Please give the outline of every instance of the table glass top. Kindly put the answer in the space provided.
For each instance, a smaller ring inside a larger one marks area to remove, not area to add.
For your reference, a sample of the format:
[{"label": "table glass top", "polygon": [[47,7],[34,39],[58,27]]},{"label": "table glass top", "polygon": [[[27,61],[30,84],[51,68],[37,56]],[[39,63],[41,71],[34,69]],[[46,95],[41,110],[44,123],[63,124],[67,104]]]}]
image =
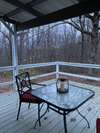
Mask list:
[{"label": "table glass top", "polygon": [[67,93],[61,93],[57,92],[56,85],[57,84],[51,84],[49,85],[45,86],[47,87],[41,87],[37,89],[32,91],[33,96],[37,96],[36,97],[41,99],[50,104],[51,105],[55,106],[61,109],[62,110],[64,110],[69,111],[74,110],[76,109],[84,103],[94,95],[94,92],[91,90],[87,89],[72,85],[69,85],[69,92]]}]

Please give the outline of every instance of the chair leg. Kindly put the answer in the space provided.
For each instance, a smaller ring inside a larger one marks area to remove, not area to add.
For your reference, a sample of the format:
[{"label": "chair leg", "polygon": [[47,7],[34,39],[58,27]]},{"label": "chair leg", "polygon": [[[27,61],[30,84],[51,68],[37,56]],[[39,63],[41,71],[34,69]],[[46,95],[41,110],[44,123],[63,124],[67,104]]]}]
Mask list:
[{"label": "chair leg", "polygon": [[32,103],[29,103],[28,108],[29,109],[31,104]]},{"label": "chair leg", "polygon": [[19,106],[17,115],[17,119],[18,121],[20,110],[21,106],[21,102],[19,102]]},{"label": "chair leg", "polygon": [[38,104],[38,116],[39,126],[41,126],[40,115],[40,109],[41,111],[40,106],[40,104]]},{"label": "chair leg", "polygon": [[47,103],[47,110],[49,113],[49,105]]}]

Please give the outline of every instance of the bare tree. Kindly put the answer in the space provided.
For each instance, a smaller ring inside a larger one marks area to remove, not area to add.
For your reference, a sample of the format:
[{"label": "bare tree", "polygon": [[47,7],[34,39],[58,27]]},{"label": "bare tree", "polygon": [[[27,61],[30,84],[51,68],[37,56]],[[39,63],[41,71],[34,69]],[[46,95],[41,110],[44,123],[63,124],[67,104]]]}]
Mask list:
[{"label": "bare tree", "polygon": [[[99,27],[99,22],[100,16],[99,12],[93,12],[95,13],[84,15],[86,16],[79,17],[79,18],[75,20],[76,19],[71,19],[71,21],[63,21],[68,24],[69,24],[79,31],[81,32],[82,40],[82,47],[81,54],[81,58],[83,58],[84,50],[85,50],[84,45],[84,34],[89,35],[91,39],[90,47],[89,51],[90,51],[89,55],[89,59],[88,62],[90,63],[94,63],[98,62],[96,60],[96,56],[98,48],[98,36],[99,38],[98,33],[100,28]],[[89,19],[90,23],[87,23]]]}]

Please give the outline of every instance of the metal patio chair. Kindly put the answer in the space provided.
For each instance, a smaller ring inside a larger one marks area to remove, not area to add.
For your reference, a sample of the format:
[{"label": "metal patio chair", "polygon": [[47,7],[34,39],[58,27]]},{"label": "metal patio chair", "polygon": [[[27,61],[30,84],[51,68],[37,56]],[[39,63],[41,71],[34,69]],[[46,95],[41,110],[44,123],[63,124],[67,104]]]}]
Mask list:
[{"label": "metal patio chair", "polygon": [[[28,72],[25,72],[20,74],[16,76],[15,77],[17,86],[19,97],[19,106],[17,115],[17,119],[18,121],[21,106],[22,102],[25,103],[29,103],[28,108],[29,108],[31,103],[39,105],[38,106],[38,116],[39,126],[41,126],[40,117],[40,112],[43,105],[43,103],[42,105],[43,101],[36,98],[32,96],[31,92],[32,88],[32,84],[42,86],[46,86],[44,84],[32,83],[31,84],[30,76]],[[41,107],[40,105],[41,103]]]}]

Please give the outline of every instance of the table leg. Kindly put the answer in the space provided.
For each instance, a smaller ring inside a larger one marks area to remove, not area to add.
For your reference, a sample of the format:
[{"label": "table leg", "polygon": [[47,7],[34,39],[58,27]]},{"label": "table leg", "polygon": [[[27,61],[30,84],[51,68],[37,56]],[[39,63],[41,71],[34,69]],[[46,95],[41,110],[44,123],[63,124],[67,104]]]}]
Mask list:
[{"label": "table leg", "polygon": [[38,116],[39,126],[41,126],[40,115],[40,104],[38,104]]},{"label": "table leg", "polygon": [[89,129],[90,127],[90,125],[88,121],[85,116],[82,115],[78,109],[77,110],[78,114],[87,122],[88,126]]},{"label": "table leg", "polygon": [[36,128],[37,122],[39,122],[39,126],[41,126],[41,122],[40,121],[43,116],[46,116],[44,115],[48,112],[49,106],[47,104],[47,107],[45,111],[41,116],[40,113],[40,112],[43,106],[43,103],[41,107],[39,107],[39,111],[37,112],[39,112],[38,116],[39,116],[36,122],[35,121],[34,130]]},{"label": "table leg", "polygon": [[66,118],[66,114],[64,110],[63,115],[64,125],[64,129],[65,133],[67,133],[67,127]]}]

